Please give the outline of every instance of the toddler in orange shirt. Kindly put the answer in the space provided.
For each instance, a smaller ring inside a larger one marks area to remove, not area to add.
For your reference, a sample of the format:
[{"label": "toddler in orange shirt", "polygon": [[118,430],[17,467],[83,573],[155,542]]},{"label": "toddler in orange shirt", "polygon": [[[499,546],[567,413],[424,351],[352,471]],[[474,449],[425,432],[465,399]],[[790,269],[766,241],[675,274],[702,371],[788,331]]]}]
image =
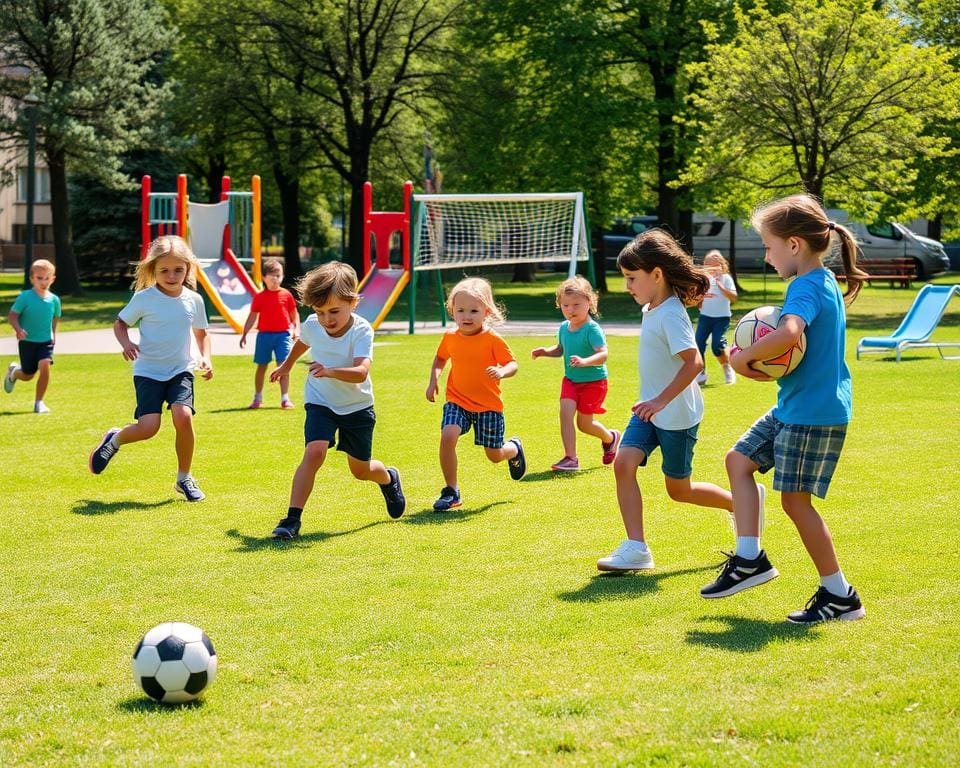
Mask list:
[{"label": "toddler in orange shirt", "polygon": [[504,442],[505,426],[499,380],[516,375],[518,364],[505,340],[491,329],[492,325],[504,322],[503,310],[495,303],[489,282],[482,278],[467,278],[455,285],[448,296],[447,311],[455,319],[457,329],[443,335],[431,368],[430,379],[426,392],[427,401],[434,402],[439,386],[437,381],[448,360],[451,364],[442,419],[439,457],[445,485],[433,507],[437,511],[445,511],[461,506],[462,502],[457,479],[457,459],[456,448],[459,437],[473,428],[475,445],[483,446],[488,459],[496,464],[506,459],[512,479],[517,480],[523,477],[526,467],[522,444],[518,436]]}]

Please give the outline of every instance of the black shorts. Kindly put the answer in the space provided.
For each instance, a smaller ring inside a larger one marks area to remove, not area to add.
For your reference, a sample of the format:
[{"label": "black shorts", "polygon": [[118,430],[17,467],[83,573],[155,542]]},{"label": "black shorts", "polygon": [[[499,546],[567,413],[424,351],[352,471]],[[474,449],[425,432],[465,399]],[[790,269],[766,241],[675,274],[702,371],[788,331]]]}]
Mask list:
[{"label": "black shorts", "polygon": [[[306,412],[304,427],[305,444],[317,441],[327,441],[333,447],[360,461],[369,461],[372,456],[373,435],[376,418],[373,406],[347,414],[338,414],[325,406],[308,403],[304,405]],[[335,438],[339,431],[339,445]]]},{"label": "black shorts", "polygon": [[33,342],[25,340],[19,340],[18,345],[21,371],[25,374],[32,375],[36,373],[38,369],[40,361],[45,359],[50,361],[53,365],[53,353],[54,345],[53,341],[39,342]]},{"label": "black shorts", "polygon": [[168,408],[174,404],[187,406],[194,414],[194,375],[188,371],[184,371],[165,381],[160,381],[142,376],[134,376],[137,403],[134,418],[138,419],[143,416],[153,414],[162,414],[164,402],[168,404]]}]

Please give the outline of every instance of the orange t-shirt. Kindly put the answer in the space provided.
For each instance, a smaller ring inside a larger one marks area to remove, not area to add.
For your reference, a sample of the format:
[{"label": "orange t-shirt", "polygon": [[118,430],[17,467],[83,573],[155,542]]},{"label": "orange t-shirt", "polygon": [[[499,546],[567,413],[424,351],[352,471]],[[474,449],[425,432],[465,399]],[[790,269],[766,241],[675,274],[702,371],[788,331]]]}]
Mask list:
[{"label": "orange t-shirt", "polygon": [[499,379],[489,378],[485,368],[494,365],[502,366],[516,359],[502,337],[489,329],[473,335],[465,336],[456,331],[444,333],[437,351],[437,357],[452,364],[447,380],[446,401],[454,403],[471,412],[495,411],[502,412],[503,408]]}]

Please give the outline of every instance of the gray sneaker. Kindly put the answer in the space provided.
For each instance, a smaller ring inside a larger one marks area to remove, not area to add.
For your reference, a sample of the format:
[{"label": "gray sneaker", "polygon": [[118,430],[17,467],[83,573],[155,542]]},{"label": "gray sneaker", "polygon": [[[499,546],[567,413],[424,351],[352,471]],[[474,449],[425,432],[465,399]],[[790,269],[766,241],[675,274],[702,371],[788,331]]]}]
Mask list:
[{"label": "gray sneaker", "polygon": [[3,386],[6,393],[12,393],[16,382],[15,374],[18,369],[19,371],[19,365],[15,362],[11,362],[8,367],[7,372],[4,378]]},{"label": "gray sneaker", "polygon": [[188,476],[186,479],[176,482],[174,487],[175,491],[185,496],[186,500],[192,502],[197,502],[204,499],[205,495],[200,489],[196,481],[192,476]]}]

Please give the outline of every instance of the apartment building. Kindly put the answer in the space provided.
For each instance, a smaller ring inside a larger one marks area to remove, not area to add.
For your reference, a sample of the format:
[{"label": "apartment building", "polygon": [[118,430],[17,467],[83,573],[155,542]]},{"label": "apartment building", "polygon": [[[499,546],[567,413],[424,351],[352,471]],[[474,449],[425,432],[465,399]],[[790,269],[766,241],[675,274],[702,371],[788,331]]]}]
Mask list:
[{"label": "apartment building", "polygon": [[[23,269],[27,215],[27,184],[28,176],[26,147],[9,149],[0,148],[0,167],[11,169],[14,173],[10,183],[0,185],[0,270]],[[42,158],[38,154],[35,164],[35,184],[33,258],[44,258],[54,261],[53,233],[50,200],[49,174]]]}]

